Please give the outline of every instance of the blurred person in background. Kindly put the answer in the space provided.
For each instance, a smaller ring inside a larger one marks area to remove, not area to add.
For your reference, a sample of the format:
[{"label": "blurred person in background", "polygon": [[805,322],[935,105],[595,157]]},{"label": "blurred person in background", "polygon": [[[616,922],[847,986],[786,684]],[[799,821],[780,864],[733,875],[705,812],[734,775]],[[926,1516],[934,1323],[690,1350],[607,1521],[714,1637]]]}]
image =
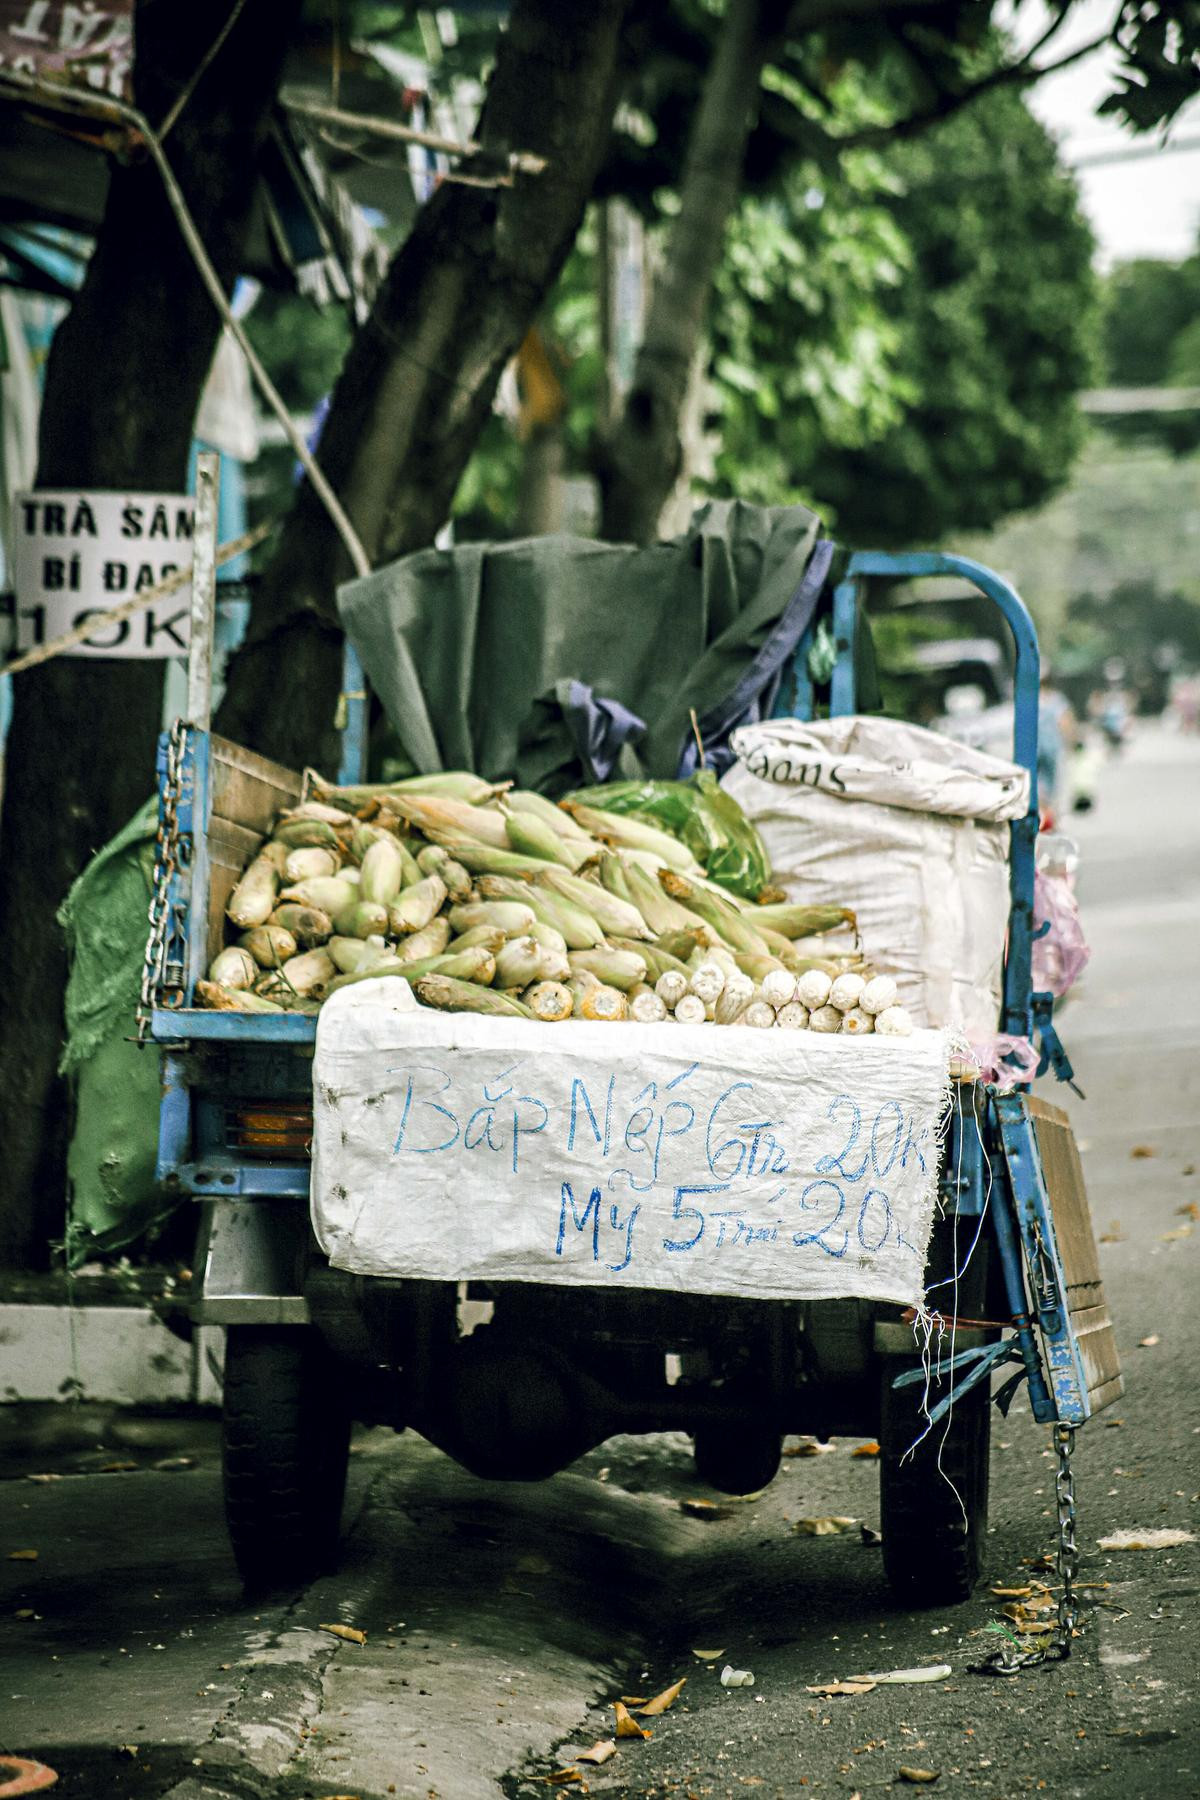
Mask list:
[{"label": "blurred person in background", "polygon": [[1068,762],[1080,746],[1081,734],[1068,698],[1056,684],[1050,666],[1043,665],[1040,683],[1038,717],[1038,789],[1044,829],[1053,824],[1061,803],[1061,787]]}]

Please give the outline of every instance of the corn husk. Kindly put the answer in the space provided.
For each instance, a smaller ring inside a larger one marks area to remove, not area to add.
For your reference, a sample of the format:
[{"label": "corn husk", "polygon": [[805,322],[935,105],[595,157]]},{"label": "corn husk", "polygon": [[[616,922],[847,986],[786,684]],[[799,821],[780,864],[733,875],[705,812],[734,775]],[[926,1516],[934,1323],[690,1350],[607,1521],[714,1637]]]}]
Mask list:
[{"label": "corn husk", "polygon": [[512,900],[528,906],[537,920],[557,931],[569,949],[582,949],[596,947],[604,943],[605,935],[597,921],[588,913],[551,888],[502,876],[485,875],[477,882],[480,894],[490,900]]},{"label": "corn husk", "polygon": [[452,907],[449,916],[451,928],[456,933],[468,932],[479,927],[498,929],[506,936],[525,935],[536,920],[532,907],[519,901],[499,900],[482,900]]},{"label": "corn husk", "polygon": [[599,983],[583,992],[578,1007],[578,1016],[584,1019],[597,1022],[620,1022],[628,1017],[628,1004],[625,993],[610,985]]},{"label": "corn husk", "polygon": [[[452,929],[448,917],[440,915],[423,928],[400,938],[395,953],[401,961],[410,962],[446,953],[449,949]],[[468,944],[455,945],[455,951],[476,947]],[[491,949],[490,943],[484,947]]]},{"label": "corn husk", "polygon": [[790,940],[826,933],[844,927],[857,928],[857,918],[852,910],[832,905],[808,905],[784,903],[754,907],[752,913],[753,924],[765,926],[779,933]]},{"label": "corn husk", "polygon": [[280,1004],[248,990],[233,989],[203,980],[196,982],[195,998],[202,1008],[260,1014],[278,1014],[286,1010]]},{"label": "corn husk", "polygon": [[635,861],[628,859],[624,862],[629,900],[636,906],[655,935],[660,936],[665,932],[695,930],[697,923],[695,916],[665,892],[657,878],[649,873]]},{"label": "corn husk", "polygon": [[503,815],[499,811],[462,802],[448,795],[419,795],[409,791],[401,793],[392,792],[386,799],[387,808],[418,829],[432,841],[454,850],[458,844],[487,846],[498,850],[509,849],[509,840]]},{"label": "corn husk", "polygon": [[748,988],[728,985],[716,1002],[713,1010],[714,1022],[720,1025],[729,1025],[739,1022],[756,995],[754,987],[751,983]]},{"label": "corn husk", "polygon": [[724,990],[727,977],[726,970],[713,960],[704,960],[692,973],[689,984],[690,991],[703,1001],[706,1006],[714,1006]]},{"label": "corn husk", "polygon": [[702,872],[692,854],[678,839],[639,818],[609,812],[568,799],[562,802],[563,807],[580,826],[593,837],[615,845],[653,852],[669,866],[684,871]]},{"label": "corn husk", "polygon": [[271,969],[280,967],[284,961],[297,953],[298,944],[291,932],[278,926],[268,924],[250,929],[239,938],[239,945],[249,951],[260,968]]},{"label": "corn husk", "polygon": [[694,994],[686,993],[677,1003],[673,1010],[673,1019],[682,1024],[697,1024],[705,1022],[707,1014],[704,1002]]},{"label": "corn husk", "polygon": [[444,881],[450,900],[460,903],[472,898],[473,884],[470,874],[443,846],[427,845],[418,852],[416,858],[414,881],[405,881],[406,888],[425,876],[436,874]]},{"label": "corn husk", "polygon": [[628,999],[629,1015],[630,1019],[638,1023],[654,1024],[663,1022],[667,1016],[667,1007],[652,987],[643,983],[636,986],[630,991]]},{"label": "corn husk", "polygon": [[608,940],[614,947],[638,954],[646,963],[648,980],[653,984],[665,973],[672,969],[682,972],[686,966],[657,947],[653,942],[625,938],[613,934]]},{"label": "corn husk", "polygon": [[565,956],[568,948],[566,940],[562,933],[554,927],[536,918],[526,933],[544,948],[556,952]]},{"label": "corn husk", "polygon": [[334,927],[338,935],[366,938],[375,935],[387,935],[389,931],[389,917],[387,908],[374,902],[356,900],[337,915],[334,921]]},{"label": "corn husk", "polygon": [[406,864],[411,864],[412,859],[396,839],[385,833],[366,850],[361,863],[360,896],[362,901],[388,907],[399,895],[404,882]]},{"label": "corn husk", "polygon": [[335,876],[310,878],[281,889],[280,898],[282,902],[292,902],[319,909],[335,917],[359,900],[359,892],[352,883]]},{"label": "corn husk", "polygon": [[538,874],[548,866],[543,861],[508,850],[495,849],[489,845],[465,842],[452,846],[455,859],[474,876],[494,875],[522,879]]},{"label": "corn husk", "polygon": [[225,912],[231,923],[242,929],[249,929],[266,923],[275,907],[287,854],[286,846],[268,843],[256,855],[233,889]]},{"label": "corn husk", "polygon": [[[791,973],[782,961],[770,955],[756,955],[739,952],[735,958],[737,968],[757,984],[761,984],[768,976]],[[794,986],[796,977],[792,974],[791,978]]]},{"label": "corn husk", "polygon": [[305,847],[324,847],[336,850],[339,846],[337,831],[329,821],[292,815],[279,821],[273,829],[273,840],[289,849]]},{"label": "corn husk", "polygon": [[382,940],[372,940],[334,935],[324,947],[333,961],[339,974],[354,973],[383,958],[386,953]]},{"label": "corn husk", "polygon": [[531,937],[522,936],[509,939],[495,956],[495,982],[500,989],[523,989],[540,978],[542,949]]},{"label": "corn husk", "polygon": [[231,947],[220,951],[209,966],[207,978],[210,983],[233,989],[248,989],[259,976],[259,967],[254,957],[247,949],[240,947]]},{"label": "corn husk", "polygon": [[656,994],[663,1001],[667,1011],[672,1011],[688,991],[688,977],[686,973],[667,970],[657,981],[655,985]]},{"label": "corn husk", "polygon": [[297,883],[313,877],[325,877],[337,875],[340,867],[340,859],[337,852],[325,847],[314,846],[296,849],[289,852],[285,860],[284,875],[288,883]]},{"label": "corn husk", "polygon": [[279,970],[263,976],[259,991],[266,991],[276,998],[284,990],[300,998],[319,997],[338,973],[337,964],[325,948],[314,948],[289,959]]},{"label": "corn husk", "polygon": [[352,809],[330,805],[316,800],[308,800],[280,815],[280,823],[290,823],[302,819],[323,821],[340,830],[352,830],[355,824]]},{"label": "corn husk", "polygon": [[885,975],[878,975],[868,980],[859,1000],[859,1004],[865,1012],[873,1016],[877,1015],[897,1004],[897,985],[892,977]]},{"label": "corn husk", "polygon": [[863,1036],[872,1033],[875,1027],[874,1017],[858,1005],[847,1010],[842,1016],[842,1032],[847,1035]]},{"label": "corn husk", "polygon": [[796,990],[796,999],[812,1012],[827,1004],[832,984],[831,976],[827,972],[817,969],[811,969],[798,976]]},{"label": "corn husk", "polygon": [[796,994],[797,979],[785,969],[770,970],[761,980],[761,994],[763,999],[774,1007],[777,1011],[794,1001]]},{"label": "corn husk", "polygon": [[333,922],[329,915],[321,909],[296,903],[284,903],[275,908],[267,922],[270,926],[282,928],[291,934],[300,947],[310,947],[326,940],[333,932]]},{"label": "corn husk", "polygon": [[356,813],[369,805],[382,802],[391,796],[405,794],[448,797],[471,804],[480,804],[506,790],[508,783],[492,784],[467,771],[448,771],[410,777],[393,783],[338,786],[324,782],[312,769],[305,771],[306,785],[320,801]]},{"label": "corn husk", "polygon": [[447,897],[446,885],[437,874],[424,878],[414,886],[408,889],[390,906],[388,916],[392,933],[398,936],[423,929],[438,914]]},{"label": "corn husk", "polygon": [[503,1017],[530,1018],[530,1011],[519,1001],[511,995],[437,973],[416,979],[413,988],[422,1004],[441,1010],[471,1012]]},{"label": "corn husk", "polygon": [[596,977],[584,971],[573,972],[565,984],[572,995],[573,1003],[573,1017],[578,1018],[582,1017],[582,1002],[585,995],[592,989],[601,985]]},{"label": "corn husk", "polygon": [[543,980],[530,987],[523,996],[523,1000],[534,1018],[542,1022],[559,1022],[570,1018],[573,1010],[573,995],[566,985],[557,981]]},{"label": "corn husk", "polygon": [[844,973],[834,979],[829,996],[829,1003],[844,1014],[857,1006],[866,985],[862,975],[854,973]]},{"label": "corn husk", "polygon": [[646,980],[647,970],[645,959],[633,952],[611,948],[600,948],[569,953],[569,962],[573,972],[585,972],[595,975],[601,984],[625,991]]},{"label": "corn husk", "polygon": [[555,867],[549,867],[540,875],[538,884],[551,890],[592,917],[604,932],[637,939],[651,939],[654,934],[634,905],[616,897],[598,883],[588,881]]},{"label": "corn husk", "polygon": [[588,859],[588,853],[580,847],[571,848],[563,837],[550,825],[532,813],[506,810],[503,814],[509,846],[513,851],[561,866],[573,871]]},{"label": "corn husk", "polygon": [[[470,948],[483,947],[494,957],[506,941],[506,933],[497,927],[485,925],[480,925],[453,937],[448,947],[451,952],[456,953]],[[436,919],[427,931],[431,930],[442,921]],[[417,933],[416,938],[423,938],[425,933]],[[446,920],[447,927],[450,921]]]},{"label": "corn husk", "polygon": [[685,966],[690,958],[699,948],[709,948],[716,940],[716,934],[696,919],[696,930],[670,931],[661,934],[654,940],[656,948],[670,955]]},{"label": "corn husk", "polygon": [[837,1033],[841,1031],[842,1014],[836,1007],[826,1004],[810,1011],[809,1029],[815,1032],[826,1033]]},{"label": "corn husk", "polygon": [[907,1036],[912,1034],[914,1028],[912,1020],[905,1007],[896,1005],[885,1009],[875,1017],[875,1031],[879,1036]]},{"label": "corn husk", "polygon": [[600,883],[610,895],[639,910],[631,895],[627,870],[620,854],[610,850],[604,850],[598,859],[597,872]]},{"label": "corn husk", "polygon": [[775,1009],[765,1000],[757,999],[752,1001],[741,1015],[738,1023],[754,1028],[763,1029],[773,1028],[776,1023]]},{"label": "corn husk", "polygon": [[720,900],[706,888],[688,880],[669,869],[660,872],[659,880],[665,891],[710,926],[726,944],[736,951],[760,955],[768,954],[765,943],[742,914],[725,900]]},{"label": "corn husk", "polygon": [[539,818],[564,839],[587,846],[591,854],[597,854],[602,847],[585,832],[565,810],[543,796],[531,791],[513,788],[505,797],[505,804],[511,811],[525,813]]}]

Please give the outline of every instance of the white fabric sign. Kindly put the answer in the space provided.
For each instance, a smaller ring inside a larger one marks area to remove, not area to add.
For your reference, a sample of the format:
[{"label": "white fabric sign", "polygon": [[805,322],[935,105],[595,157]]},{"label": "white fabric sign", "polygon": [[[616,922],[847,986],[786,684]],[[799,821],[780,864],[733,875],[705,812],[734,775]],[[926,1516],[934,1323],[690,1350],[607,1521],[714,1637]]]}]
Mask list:
[{"label": "white fabric sign", "polygon": [[407,984],[382,978],[335,994],[319,1014],[314,1074],[313,1224],[332,1265],[360,1274],[445,1280],[488,1279],[795,1299],[853,1296],[919,1304],[937,1180],[937,1127],[945,1103],[949,1050],[943,1034],[921,1031],[906,1039],[855,1038],[739,1027],[532,1022],[399,1009],[393,996]]},{"label": "white fabric sign", "polygon": [[[14,495],[11,511],[17,652],[37,647],[83,623],[93,613],[112,608],[192,562],[194,501],[186,495],[38,490]],[[95,635],[72,648],[70,655],[114,658],[162,658],[186,654],[190,632],[191,583],[118,624],[98,627]]]}]

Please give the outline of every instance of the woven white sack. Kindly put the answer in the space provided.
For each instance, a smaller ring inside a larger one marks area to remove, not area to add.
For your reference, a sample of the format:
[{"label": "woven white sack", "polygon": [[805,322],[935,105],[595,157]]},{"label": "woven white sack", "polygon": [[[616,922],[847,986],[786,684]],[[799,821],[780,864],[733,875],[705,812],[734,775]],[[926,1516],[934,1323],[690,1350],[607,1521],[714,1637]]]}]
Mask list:
[{"label": "woven white sack", "polygon": [[380,979],[335,994],[319,1014],[314,1076],[313,1225],[332,1265],[358,1274],[448,1280],[500,1280],[795,1299],[859,1296],[919,1305],[936,1191],[938,1126],[946,1100],[949,1049],[944,1034],[920,1031],[908,1039],[854,1038],[738,1027],[534,1022],[396,1009],[385,994],[407,984]]},{"label": "woven white sack", "polygon": [[[1009,828],[996,820],[1020,816],[1028,802],[1027,772],[915,727],[888,720],[844,718],[814,723],[786,720],[741,729],[732,739],[739,758],[721,782],[760,831],[775,878],[794,901],[845,904],[855,910],[866,954],[875,968],[896,978],[902,1001],[919,1025],[958,1030],[973,1042],[991,1038],[997,1029],[1009,904],[1008,875]],[[975,817],[956,816],[955,807],[973,808]]]}]

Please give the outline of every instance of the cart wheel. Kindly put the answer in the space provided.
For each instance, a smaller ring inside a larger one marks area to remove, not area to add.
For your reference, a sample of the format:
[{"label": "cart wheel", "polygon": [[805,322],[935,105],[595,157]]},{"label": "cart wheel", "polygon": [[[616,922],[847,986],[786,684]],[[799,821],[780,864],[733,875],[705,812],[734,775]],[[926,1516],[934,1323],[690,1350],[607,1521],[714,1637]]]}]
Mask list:
[{"label": "cart wheel", "polygon": [[782,1435],[767,1428],[750,1425],[711,1424],[698,1427],[693,1439],[696,1470],[702,1481],[724,1493],[742,1495],[755,1493],[766,1487],[778,1473],[782,1451]]},{"label": "cart wheel", "polygon": [[[920,1364],[889,1357],[882,1364],[880,1443],[881,1521],[884,1570],[895,1597],[908,1607],[960,1604],[969,1597],[977,1581],[987,1525],[990,1446],[990,1391],[986,1381],[956,1402],[950,1414],[931,1427],[922,1408],[923,1388],[919,1383],[897,1390],[891,1385],[897,1375]],[[957,1305],[961,1316],[981,1317],[987,1289],[987,1243],[982,1237],[958,1284]],[[953,1272],[953,1220],[937,1221],[928,1259],[928,1280],[939,1280]],[[948,1313],[952,1288],[938,1288],[933,1302]],[[960,1255],[972,1239],[963,1224],[959,1223]]]},{"label": "cart wheel", "polygon": [[351,1421],[335,1379],[333,1361],[317,1333],[305,1328],[230,1326],[226,1338],[223,1423],[223,1471],[226,1520],[235,1560],[248,1590],[264,1591],[301,1585],[331,1561],[336,1547],[346,1481]]}]

